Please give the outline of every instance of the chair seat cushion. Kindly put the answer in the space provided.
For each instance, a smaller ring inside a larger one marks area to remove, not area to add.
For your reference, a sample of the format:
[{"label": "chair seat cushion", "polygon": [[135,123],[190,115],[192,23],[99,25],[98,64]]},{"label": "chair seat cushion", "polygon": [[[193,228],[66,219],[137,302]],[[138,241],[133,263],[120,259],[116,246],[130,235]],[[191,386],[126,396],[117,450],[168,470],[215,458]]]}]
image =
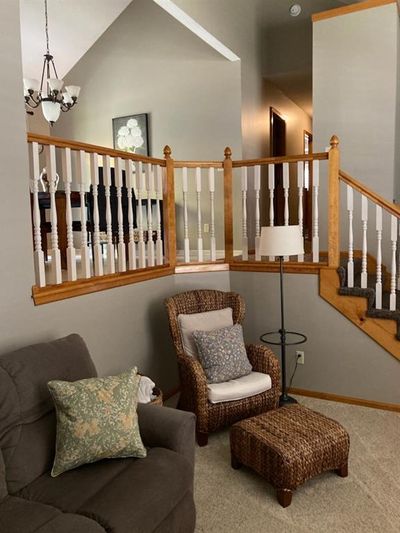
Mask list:
[{"label": "chair seat cushion", "polygon": [[74,470],[69,471],[58,477],[52,478],[49,473],[43,475],[22,490],[20,496],[56,507],[64,512],[74,513],[88,517],[97,522],[107,531],[114,533],[142,533],[153,532],[157,527],[192,489],[192,472],[190,463],[185,457],[165,448],[151,448],[145,459],[113,459],[82,466]]},{"label": "chair seat cushion", "polygon": [[221,383],[208,384],[208,398],[211,403],[217,403],[238,400],[259,394],[271,389],[272,385],[270,375],[257,372],[251,372],[250,374],[236,379]]}]

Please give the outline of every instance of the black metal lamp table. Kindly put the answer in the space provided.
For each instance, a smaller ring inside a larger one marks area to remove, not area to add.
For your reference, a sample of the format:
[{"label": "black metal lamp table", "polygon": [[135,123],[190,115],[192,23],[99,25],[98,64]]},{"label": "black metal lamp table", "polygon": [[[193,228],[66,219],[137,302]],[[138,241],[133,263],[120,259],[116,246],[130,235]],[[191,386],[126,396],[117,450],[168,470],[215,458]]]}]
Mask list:
[{"label": "black metal lamp table", "polygon": [[[300,345],[307,341],[307,337],[303,334],[296,332],[281,330],[277,331],[273,331],[265,333],[259,337],[261,341],[267,344],[281,346],[281,356],[282,378],[282,392],[279,401],[279,406],[292,403],[297,403],[297,400],[287,394],[286,379],[286,346]],[[289,336],[294,336],[293,340],[287,338]]]},{"label": "black metal lamp table", "polygon": [[[307,341],[306,336],[300,333],[285,331],[284,312],[283,271],[283,262],[285,257],[304,254],[304,246],[302,234],[300,226],[296,225],[288,225],[286,226],[276,226],[262,227],[259,247],[259,253],[263,256],[278,257],[280,262],[280,274],[281,326],[278,331],[265,333],[259,339],[268,344],[281,345],[282,390],[279,402],[280,406],[292,403],[297,403],[295,399],[287,395],[286,378],[286,346],[301,344]],[[297,336],[298,340],[291,341],[287,339],[287,335],[292,335]],[[279,341],[276,341],[271,336],[279,334]]]}]

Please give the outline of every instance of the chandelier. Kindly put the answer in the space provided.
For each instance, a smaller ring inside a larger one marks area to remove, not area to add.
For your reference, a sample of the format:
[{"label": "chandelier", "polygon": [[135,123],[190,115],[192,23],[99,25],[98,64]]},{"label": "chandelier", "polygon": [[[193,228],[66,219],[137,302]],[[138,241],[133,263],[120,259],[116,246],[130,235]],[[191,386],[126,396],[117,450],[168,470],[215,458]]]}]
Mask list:
[{"label": "chandelier", "polygon": [[[43,114],[46,120],[52,125],[58,120],[61,111],[66,112],[70,110],[77,102],[80,90],[80,87],[71,85],[65,87],[64,91],[62,91],[64,82],[58,78],[53,56],[50,54],[49,45],[48,20],[47,0],[44,0],[46,48],[40,84],[38,80],[23,78],[25,103],[31,108],[38,108],[41,104]],[[26,111],[33,116],[33,111]]]}]

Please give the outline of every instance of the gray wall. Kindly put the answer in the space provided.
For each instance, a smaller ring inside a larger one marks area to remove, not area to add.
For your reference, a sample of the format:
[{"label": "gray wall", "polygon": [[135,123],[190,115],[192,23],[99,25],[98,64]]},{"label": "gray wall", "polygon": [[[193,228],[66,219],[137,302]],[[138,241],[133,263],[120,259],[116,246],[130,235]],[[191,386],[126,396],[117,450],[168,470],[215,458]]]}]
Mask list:
[{"label": "gray wall", "polygon": [[[288,348],[287,357],[288,381],[294,368],[296,348],[305,351],[305,365],[299,365],[293,383],[294,387],[392,403],[400,403],[400,362],[384,350],[318,295],[318,276],[301,274],[287,274],[284,279],[285,299],[286,304],[285,325],[288,330],[304,333],[308,338],[307,343],[297,347]],[[245,336],[248,341],[257,342],[262,333],[279,329],[280,325],[280,308],[279,275],[270,273],[248,273],[230,272],[231,289],[240,293],[244,296],[247,306],[247,314],[245,324]],[[273,346],[273,351],[279,356],[279,348]]]},{"label": "gray wall", "polygon": [[[315,22],[313,26],[313,108],[314,151],[324,150],[332,133],[340,137],[341,168],[370,187],[376,192],[392,202],[395,192],[395,181],[399,179],[395,174],[396,128],[398,133],[400,122],[396,120],[397,107],[398,36],[399,20],[396,3]],[[327,215],[326,202],[326,176],[321,182],[321,198],[320,223],[325,228]],[[360,221],[358,203],[354,220]],[[361,239],[358,235],[358,245],[360,249]],[[345,221],[346,214],[344,209],[342,215]],[[375,251],[376,244],[371,241]]]},{"label": "gray wall", "polygon": [[175,159],[222,159],[225,145],[231,145],[235,153],[241,153],[240,110],[240,63],[232,63],[226,60],[154,3],[147,0],[134,0],[67,75],[66,82],[82,85],[79,105],[72,111],[63,115],[53,129],[55,135],[99,144],[105,146],[112,146],[112,118],[131,114],[150,112],[151,151],[154,156],[161,157],[164,145],[170,144]]},{"label": "gray wall", "polygon": [[0,130],[0,172],[5,194],[0,196],[0,235],[2,246],[0,266],[0,353],[34,342],[51,339],[74,332],[79,333],[85,338],[100,373],[109,374],[137,364],[142,372],[150,374],[165,390],[176,384],[176,366],[168,333],[167,322],[163,304],[164,298],[185,289],[199,287],[229,288],[229,274],[225,272],[214,274],[173,276],[119,288],[38,307],[34,306],[30,296],[33,279],[32,244],[28,184],[28,163],[25,132],[25,120],[22,93],[22,81],[21,62],[18,51],[20,46],[18,1],[4,0],[0,5],[0,70],[8,73],[0,85],[0,114],[3,119],[3,126]]},{"label": "gray wall", "polygon": [[[176,4],[180,7],[240,57],[241,79],[242,101],[242,124],[243,158],[261,157],[265,154],[268,123],[263,122],[261,112],[263,104],[262,83],[262,44],[259,33],[260,30],[256,0],[175,0]],[[235,159],[241,159],[234,150],[233,155]],[[227,93],[231,89],[226,87]]]},{"label": "gray wall", "polygon": [[[0,353],[32,342],[54,338],[75,331],[83,335],[87,341],[96,364],[101,374],[116,372],[134,364],[153,377],[166,389],[176,384],[176,367],[167,329],[167,324],[162,302],[165,297],[180,291],[197,287],[205,287],[236,290],[244,295],[248,306],[246,325],[246,335],[249,340],[257,340],[260,333],[278,326],[278,307],[277,276],[273,274],[229,273],[189,274],[145,282],[34,308],[30,295],[33,276],[31,233],[27,179],[28,173],[25,134],[25,119],[22,98],[21,65],[18,53],[12,54],[20,48],[18,3],[13,0],[4,0],[0,6],[0,69],[8,74],[0,86],[0,114],[6,127],[0,129],[1,179],[6,193],[0,196],[0,235],[2,246],[0,266]],[[305,346],[306,364],[299,371],[295,382],[296,386],[392,402],[399,401],[399,363],[318,297],[317,278],[312,276],[287,276],[288,325],[309,335],[309,343]]]}]

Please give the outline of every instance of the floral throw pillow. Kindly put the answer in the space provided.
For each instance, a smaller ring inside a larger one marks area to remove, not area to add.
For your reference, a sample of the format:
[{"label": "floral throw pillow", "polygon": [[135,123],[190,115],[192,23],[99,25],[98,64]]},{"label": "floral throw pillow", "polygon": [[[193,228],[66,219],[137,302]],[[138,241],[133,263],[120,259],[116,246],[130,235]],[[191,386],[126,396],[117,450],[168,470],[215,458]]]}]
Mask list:
[{"label": "floral throw pillow", "polygon": [[197,347],[199,359],[207,378],[208,383],[221,383],[247,375],[252,371],[252,367],[248,359],[244,343],[242,326],[238,324],[232,326],[210,331],[193,331],[193,337]]},{"label": "floral throw pillow", "polygon": [[51,475],[55,477],[64,472],[85,464],[108,458],[138,457],[142,458],[146,456],[146,450],[141,439],[136,411],[137,405],[137,397],[140,378],[135,368],[119,375],[101,378],[90,378],[73,382],[61,381],[49,381],[48,386],[56,408],[57,422],[56,452]]}]

